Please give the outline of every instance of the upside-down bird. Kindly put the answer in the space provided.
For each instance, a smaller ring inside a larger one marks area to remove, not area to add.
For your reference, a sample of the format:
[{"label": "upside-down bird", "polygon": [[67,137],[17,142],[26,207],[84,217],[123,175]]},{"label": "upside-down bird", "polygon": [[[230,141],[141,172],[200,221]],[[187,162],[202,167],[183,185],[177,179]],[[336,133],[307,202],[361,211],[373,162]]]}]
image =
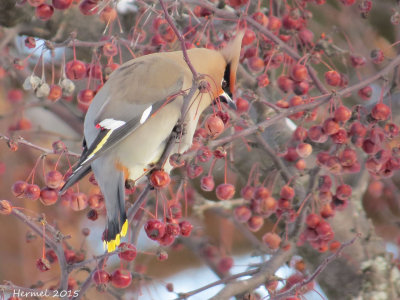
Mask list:
[{"label": "upside-down bird", "polygon": [[[193,75],[184,58],[182,50],[173,52],[155,53],[130,60],[115,70],[94,98],[87,112],[84,122],[84,147],[80,160],[60,192],[62,193],[92,170],[104,197],[107,214],[107,224],[104,238],[109,252],[114,251],[119,244],[121,236],[126,236],[128,224],[125,208],[125,182],[129,179],[135,182],[144,176],[151,166],[158,162],[166,146],[168,140],[180,117],[185,95],[193,85]],[[227,103],[232,107],[236,106],[231,97],[235,87],[236,73],[239,61],[243,32],[239,32],[223,49],[218,51],[202,48],[196,48],[186,51],[190,62],[208,88],[206,93],[200,89],[195,92],[191,99],[185,114],[183,135],[174,145],[170,153],[182,153],[190,148],[195,130],[201,113],[215,100]],[[163,169],[169,173],[172,168],[167,159]]]}]

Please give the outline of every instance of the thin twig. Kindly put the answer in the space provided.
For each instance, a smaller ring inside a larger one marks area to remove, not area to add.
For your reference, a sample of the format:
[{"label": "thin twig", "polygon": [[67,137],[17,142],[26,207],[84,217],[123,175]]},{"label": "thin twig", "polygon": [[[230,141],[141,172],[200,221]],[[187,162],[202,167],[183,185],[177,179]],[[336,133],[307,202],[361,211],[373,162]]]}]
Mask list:
[{"label": "thin twig", "polygon": [[323,261],[317,268],[314,272],[313,274],[303,281],[298,283],[294,285],[289,289],[279,294],[277,294],[271,297],[271,300],[277,300],[289,297],[295,294],[297,290],[304,286],[305,286],[315,280],[316,277],[334,260],[343,252],[344,248],[345,248],[353,244],[361,235],[357,234],[354,238],[349,241],[342,244],[337,251],[329,256],[325,259]]},{"label": "thin twig", "polygon": [[202,287],[186,293],[179,293],[179,297],[175,300],[187,299],[187,298],[204,291],[212,287],[222,284],[224,284],[232,280],[242,277],[246,276],[250,276],[258,272],[260,270],[258,269],[252,269],[247,271],[246,271],[229,276],[211,283],[206,285]]},{"label": "thin twig", "polygon": [[[5,135],[0,133],[0,140],[2,139],[8,142],[12,142],[18,144],[22,144],[34,149],[41,151],[44,154],[55,154],[53,149],[45,148],[41,146],[34,144],[28,141],[24,138],[20,136],[14,139],[15,138],[11,138]],[[65,154],[71,156],[76,157],[80,157],[80,154],[70,151],[66,151]]]},{"label": "thin twig", "polygon": [[181,44],[181,47],[184,59],[193,75],[193,80],[197,82],[198,76],[198,75],[196,71],[190,61],[187,51],[184,38],[175,25],[173,21],[169,15],[167,9],[163,0],[159,0],[159,2],[164,12],[164,14],[165,18],[171,27]]}]

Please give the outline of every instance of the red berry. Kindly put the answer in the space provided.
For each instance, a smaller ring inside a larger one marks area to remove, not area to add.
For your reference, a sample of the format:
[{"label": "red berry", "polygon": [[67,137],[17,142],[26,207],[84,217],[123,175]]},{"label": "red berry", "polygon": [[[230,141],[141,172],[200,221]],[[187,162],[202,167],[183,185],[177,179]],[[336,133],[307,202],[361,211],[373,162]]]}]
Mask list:
[{"label": "red berry", "polygon": [[166,226],[166,232],[164,236],[169,235],[174,237],[178,236],[181,232],[181,228],[180,230],[179,224],[175,223],[168,223]]},{"label": "red berry", "polygon": [[339,158],[341,165],[345,167],[349,167],[356,163],[357,161],[357,155],[356,151],[350,148],[346,148],[340,153]]},{"label": "red berry", "polygon": [[335,252],[340,248],[341,244],[339,241],[332,241],[329,245],[329,251],[334,252]]},{"label": "red berry", "polygon": [[299,125],[293,133],[293,139],[297,141],[304,141],[306,139],[307,135],[307,131],[304,127],[300,126]]},{"label": "red berry", "polygon": [[188,221],[184,220],[179,223],[179,226],[181,230],[181,235],[186,237],[190,235],[193,228],[193,225]]},{"label": "red berry", "polygon": [[352,112],[350,109],[342,105],[335,110],[334,114],[334,118],[336,122],[346,122],[351,118]]},{"label": "red berry", "polygon": [[257,73],[262,71],[264,67],[264,60],[257,56],[256,56],[249,58],[247,61],[249,68],[252,72]]},{"label": "red berry", "polygon": [[[160,237],[162,238],[158,240],[159,244],[163,246],[169,246],[173,244],[175,240],[175,235],[172,235],[167,233],[162,237]],[[159,259],[160,261],[160,258]]]},{"label": "red berry", "polygon": [[218,270],[222,273],[227,273],[232,267],[234,262],[232,257],[222,257],[218,263],[218,267],[217,265]]},{"label": "red berry", "polygon": [[282,187],[280,193],[280,197],[284,198],[282,199],[286,199],[290,200],[294,198],[295,194],[295,192],[293,188],[287,185],[286,185]]},{"label": "red berry", "polygon": [[262,236],[263,243],[264,242],[270,249],[274,250],[278,249],[281,243],[281,238],[275,233],[269,232]]},{"label": "red berry", "polygon": [[268,86],[270,82],[269,79],[268,75],[266,74],[261,74],[261,75],[257,77],[258,85],[261,88]]},{"label": "red berry", "polygon": [[350,128],[349,133],[350,136],[363,137],[366,135],[367,131],[366,127],[362,124],[360,122],[356,121],[357,122],[354,122]]},{"label": "red berry", "polygon": [[389,122],[390,123],[386,123],[384,129],[385,134],[391,139],[397,136],[399,132],[399,128],[396,124]]},{"label": "red berry", "polygon": [[320,213],[323,218],[326,219],[330,217],[334,216],[335,212],[332,207],[328,202],[327,204],[326,204],[320,209]]},{"label": "red berry", "polygon": [[339,186],[338,186],[336,190],[336,197],[341,200],[348,200],[351,196],[352,194],[352,190],[351,186],[344,184]]},{"label": "red berry", "polygon": [[391,112],[390,107],[382,103],[377,103],[372,110],[371,115],[374,119],[380,121],[388,119],[390,115]]},{"label": "red berry", "polygon": [[57,202],[58,198],[58,192],[55,190],[48,187],[46,187],[42,189],[40,193],[40,199],[41,203],[47,206],[52,205]]},{"label": "red berry", "polygon": [[295,148],[290,147],[289,146],[285,155],[284,154],[284,159],[290,162],[295,162],[299,157],[299,156]]},{"label": "red berry", "polygon": [[299,157],[304,158],[308,157],[312,152],[313,149],[311,145],[307,143],[299,143],[296,148],[297,154],[298,152]]},{"label": "red berry", "polygon": [[352,54],[351,56],[350,54],[350,59],[352,66],[356,68],[357,67],[359,67],[365,65],[366,61],[365,57],[364,57],[360,55],[356,55]]},{"label": "red berry", "polygon": [[114,287],[119,288],[124,288],[128,287],[131,283],[132,279],[132,275],[128,270],[122,269],[116,269],[111,275],[111,282]]},{"label": "red berry", "polygon": [[263,226],[264,222],[264,221],[263,217],[259,216],[252,216],[247,223],[248,226],[250,231],[255,232],[256,232]]},{"label": "red berry", "polygon": [[322,175],[324,176],[320,176],[318,182],[318,187],[321,192],[328,192],[330,189],[332,185],[332,181],[331,177],[327,175]]},{"label": "red berry", "polygon": [[243,187],[241,191],[241,195],[245,200],[250,201],[252,198],[253,197],[255,188],[251,186],[247,185]]},{"label": "red berry", "polygon": [[371,98],[373,90],[372,90],[371,86],[364,86],[366,87],[362,88],[358,91],[358,95],[364,100],[369,100]]},{"label": "red berry", "polygon": [[321,219],[317,214],[311,213],[306,218],[306,223],[309,228],[316,228],[321,220]]},{"label": "red berry", "polygon": [[22,198],[24,195],[25,190],[28,185],[29,184],[24,181],[17,181],[13,184],[12,189],[12,191],[13,195],[19,198]]},{"label": "red berry", "polygon": [[253,198],[260,201],[263,200],[267,198],[271,195],[271,192],[266,188],[262,186],[255,189],[253,197],[255,197]]},{"label": "red berry", "polygon": [[344,129],[340,129],[338,132],[332,135],[331,136],[333,142],[337,144],[343,144],[347,142],[347,133]]},{"label": "red berry", "polygon": [[41,258],[36,261],[36,267],[42,272],[44,272],[50,270],[51,266],[49,261],[45,258]]},{"label": "red berry", "polygon": [[122,259],[127,261],[131,261],[135,259],[137,254],[137,251],[135,246],[131,244],[123,242],[117,247],[123,251],[118,254],[118,256]]},{"label": "red berry", "polygon": [[327,83],[328,84],[332,86],[339,86],[341,82],[341,75],[336,71],[333,70],[326,72],[324,76],[325,76],[325,80]]},{"label": "red berry", "polygon": [[221,118],[215,115],[210,115],[205,122],[205,127],[207,131],[207,132],[210,136],[215,137],[222,133],[224,130],[224,123]]},{"label": "red berry", "polygon": [[276,211],[278,204],[277,206],[277,201],[272,197],[271,196],[261,200],[260,206],[261,204],[261,213],[265,216],[267,216]]},{"label": "red berry", "polygon": [[244,34],[242,42],[242,47],[250,44],[256,39],[256,35],[253,30],[249,29],[247,29]]},{"label": "red berry", "polygon": [[110,42],[103,45],[103,54],[107,57],[112,57],[118,54],[118,50],[117,46],[113,43],[110,43]]},{"label": "red berry", "polygon": [[336,133],[340,130],[340,127],[338,123],[332,118],[329,118],[324,121],[323,126],[324,133],[328,135],[332,135]]},{"label": "red berry", "polygon": [[70,206],[74,211],[78,211],[83,210],[87,207],[88,203],[86,194],[79,192],[80,193],[76,193],[72,194],[72,196],[70,200]]},{"label": "red berry", "polygon": [[36,7],[44,3],[46,1],[44,0],[28,0],[28,4],[34,7]]},{"label": "red berry", "polygon": [[282,75],[280,76],[279,76],[277,80],[277,84],[280,90],[281,89],[284,93],[288,93],[291,90],[293,86],[293,82],[288,76]]},{"label": "red berry", "polygon": [[36,47],[36,42],[34,37],[29,36],[25,39],[24,43],[27,48],[32,49]]},{"label": "red berry", "polygon": [[215,185],[214,179],[212,175],[208,176],[203,176],[201,179],[201,189],[205,191],[212,191],[214,189]]},{"label": "red berry", "polygon": [[232,198],[235,194],[235,187],[231,184],[221,184],[217,186],[216,191],[216,195],[219,200],[228,200]]},{"label": "red berry", "polygon": [[172,203],[174,204],[170,204],[168,208],[168,212],[171,214],[171,218],[176,219],[180,219],[182,216],[182,209],[180,203]]},{"label": "red berry", "polygon": [[46,251],[45,256],[47,260],[51,263],[53,263],[59,260],[58,259],[58,258],[54,250],[50,249]]},{"label": "red berry", "polygon": [[113,22],[117,17],[117,13],[116,9],[113,8],[109,6],[107,6],[101,11],[100,16],[100,18],[103,22],[107,24]]},{"label": "red berry", "polygon": [[249,102],[246,100],[242,98],[238,97],[236,100],[236,102],[237,110],[236,110],[239,114],[247,112],[249,109]]},{"label": "red berry", "polygon": [[228,4],[234,8],[239,8],[237,7],[243,6],[249,2],[249,0],[227,0]]},{"label": "red berry", "polygon": [[306,80],[308,76],[308,72],[306,67],[305,66],[300,64],[297,64],[293,66],[291,70],[291,77],[293,80],[298,82]]},{"label": "red berry", "polygon": [[315,125],[313,126],[311,126],[308,131],[308,136],[312,142],[323,143],[327,141],[328,137],[325,133],[322,127],[323,126]]},{"label": "red berry", "polygon": [[46,185],[50,188],[55,189],[59,188],[63,180],[63,176],[59,171],[55,170],[51,171],[50,171],[45,175],[45,179]]},{"label": "red berry", "polygon": [[110,281],[110,277],[111,277],[109,273],[104,270],[101,270],[99,269],[94,272],[92,277],[93,277],[94,282],[98,285],[102,284],[106,284]]},{"label": "red berry", "polygon": [[170,184],[171,179],[168,173],[162,170],[156,170],[155,172],[154,170],[150,176],[150,181],[152,185],[156,188],[162,188]]},{"label": "red berry", "polygon": [[146,233],[149,238],[153,240],[159,240],[165,233],[165,224],[162,222],[156,219],[151,219],[147,221],[144,227]]},{"label": "red berry", "polygon": [[78,60],[74,60],[68,62],[65,67],[65,70],[67,78],[73,80],[78,80],[84,78],[86,75],[86,66],[84,62]]},{"label": "red berry", "polygon": [[316,232],[317,232],[319,236],[325,240],[333,239],[333,235],[334,235],[331,227],[329,223],[321,220],[317,226],[316,228]]},{"label": "red berry", "polygon": [[302,43],[306,45],[313,45],[314,35],[314,33],[310,30],[306,28],[302,28],[298,33],[298,35]]},{"label": "red berry", "polygon": [[240,206],[239,206],[234,209],[234,216],[237,221],[241,223],[245,223],[251,218],[252,214],[251,210],[246,206],[244,205]]},{"label": "red berry", "polygon": [[36,6],[35,14],[38,19],[45,21],[49,20],[52,16],[54,12],[54,10],[53,6],[46,4],[42,4],[37,7]]},{"label": "red berry", "polygon": [[303,159],[299,159],[295,164],[296,169],[298,169],[300,171],[305,170],[307,166],[306,161]]},{"label": "red berry", "polygon": [[268,27],[267,28],[272,31],[277,31],[281,28],[282,24],[282,22],[279,18],[274,16],[270,16],[269,21]]},{"label": "red berry", "polygon": [[172,283],[167,283],[166,286],[167,291],[172,292],[174,292],[174,287]]},{"label": "red berry", "polygon": [[19,89],[12,89],[8,91],[7,96],[7,100],[13,103],[17,103],[21,101],[23,98],[23,92]]},{"label": "red berry", "polygon": [[31,200],[35,200],[39,199],[40,195],[40,190],[39,186],[38,186],[34,184],[28,184],[25,189],[24,192],[24,197],[25,197]]},{"label": "red berry", "polygon": [[264,14],[260,12],[255,12],[252,16],[252,17],[256,22],[265,27],[268,25],[269,21],[268,17]]},{"label": "red berry", "polygon": [[97,210],[93,209],[90,209],[87,214],[87,218],[90,220],[94,221],[98,219],[98,214]]},{"label": "red berry", "polygon": [[168,259],[168,253],[166,251],[162,250],[157,253],[157,257],[159,261],[164,261]]},{"label": "red berry", "polygon": [[93,15],[97,13],[99,5],[97,0],[84,0],[80,3],[79,8],[80,10],[83,15]]},{"label": "red berry", "polygon": [[362,149],[368,154],[375,154],[379,149],[379,144],[378,146],[375,142],[370,139],[365,139],[362,144]]},{"label": "red berry", "polygon": [[340,0],[344,5],[349,6],[353,5],[354,4],[356,0]]},{"label": "red berry", "polygon": [[70,7],[72,3],[72,0],[52,0],[52,5],[53,3],[54,8],[62,10],[66,9]]},{"label": "red berry", "polygon": [[310,85],[309,84],[307,81],[303,81],[299,82],[294,82],[293,87],[293,92],[297,95],[304,95],[308,93]]},{"label": "red berry", "polygon": [[93,99],[95,95],[94,91],[90,89],[84,89],[79,92],[77,96],[78,103],[89,104],[90,104]]},{"label": "red berry", "polygon": [[283,109],[289,108],[289,103],[287,101],[280,99],[282,100],[278,100],[276,103],[276,106],[280,108],[285,108]]},{"label": "red berry", "polygon": [[48,97],[47,95],[47,99],[48,99],[54,102],[60,99],[62,95],[62,90],[61,86],[54,84],[53,83],[50,87],[50,91]]}]

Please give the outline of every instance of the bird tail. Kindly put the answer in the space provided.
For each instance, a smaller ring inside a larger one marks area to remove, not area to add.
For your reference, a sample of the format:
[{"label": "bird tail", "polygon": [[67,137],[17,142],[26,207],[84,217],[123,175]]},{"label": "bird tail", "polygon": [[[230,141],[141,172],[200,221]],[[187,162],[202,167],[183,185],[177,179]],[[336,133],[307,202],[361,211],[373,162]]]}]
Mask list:
[{"label": "bird tail", "polygon": [[103,194],[105,201],[107,216],[107,220],[106,229],[104,233],[104,245],[108,252],[113,252],[120,243],[120,239],[127,234],[128,226],[128,222],[125,209],[125,184],[124,173],[116,169],[113,163],[105,162],[104,159],[98,159],[92,163],[92,168],[95,174],[96,179]]}]

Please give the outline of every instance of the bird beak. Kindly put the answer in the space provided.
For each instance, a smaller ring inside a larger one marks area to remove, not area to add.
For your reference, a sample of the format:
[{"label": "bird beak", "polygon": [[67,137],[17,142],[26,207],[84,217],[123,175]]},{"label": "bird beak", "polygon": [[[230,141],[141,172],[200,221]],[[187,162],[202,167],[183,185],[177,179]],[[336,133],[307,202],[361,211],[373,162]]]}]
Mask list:
[{"label": "bird beak", "polygon": [[225,92],[219,96],[221,102],[226,103],[231,109],[236,110],[237,110],[237,107],[235,103],[229,95]]}]

